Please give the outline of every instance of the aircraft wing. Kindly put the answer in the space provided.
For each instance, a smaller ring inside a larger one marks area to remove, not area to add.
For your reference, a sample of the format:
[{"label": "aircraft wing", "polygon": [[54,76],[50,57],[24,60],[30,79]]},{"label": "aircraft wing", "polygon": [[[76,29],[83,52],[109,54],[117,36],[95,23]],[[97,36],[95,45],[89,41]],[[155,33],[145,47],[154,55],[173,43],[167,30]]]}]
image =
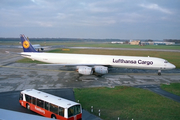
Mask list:
[{"label": "aircraft wing", "polygon": [[92,72],[95,72],[99,74],[107,74],[108,72],[108,67],[112,67],[110,65],[98,64],[37,64],[40,65],[58,65],[56,66],[60,65],[58,66],[71,67],[75,67],[78,69],[76,71],[80,74],[86,75],[90,75],[94,73]]},{"label": "aircraft wing", "polygon": [[39,66],[55,66],[53,65],[58,66],[70,66],[68,67],[75,66],[109,66],[111,65],[98,64],[36,64]]}]

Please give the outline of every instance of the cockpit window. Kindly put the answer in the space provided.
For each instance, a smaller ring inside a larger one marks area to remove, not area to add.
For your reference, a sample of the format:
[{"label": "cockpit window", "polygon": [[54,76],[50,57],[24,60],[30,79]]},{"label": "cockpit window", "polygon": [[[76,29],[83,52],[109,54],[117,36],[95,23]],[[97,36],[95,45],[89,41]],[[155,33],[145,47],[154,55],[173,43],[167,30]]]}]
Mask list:
[{"label": "cockpit window", "polygon": [[165,59],[164,63],[168,63],[167,59],[166,61]]}]

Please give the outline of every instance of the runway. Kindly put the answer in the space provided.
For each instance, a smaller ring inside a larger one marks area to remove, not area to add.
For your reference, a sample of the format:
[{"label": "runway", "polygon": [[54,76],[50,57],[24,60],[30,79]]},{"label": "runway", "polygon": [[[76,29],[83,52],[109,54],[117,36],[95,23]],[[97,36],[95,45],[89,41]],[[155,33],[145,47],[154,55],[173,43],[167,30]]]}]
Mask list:
[{"label": "runway", "polygon": [[15,63],[11,63],[7,64],[7,62],[5,65],[1,65],[0,68],[0,92],[11,91],[21,90],[30,88],[41,89],[53,89],[64,88],[68,88],[95,87],[112,87],[122,85],[122,86],[126,85],[129,86],[139,85],[150,84],[155,84],[160,85],[158,84],[175,83],[180,82],[180,73],[162,73],[162,76],[158,76],[157,73],[111,73],[99,77],[94,75],[88,76],[81,76],[72,69],[74,68],[63,68],[65,67],[59,68],[58,66],[54,67],[46,66],[38,66],[35,64]]}]

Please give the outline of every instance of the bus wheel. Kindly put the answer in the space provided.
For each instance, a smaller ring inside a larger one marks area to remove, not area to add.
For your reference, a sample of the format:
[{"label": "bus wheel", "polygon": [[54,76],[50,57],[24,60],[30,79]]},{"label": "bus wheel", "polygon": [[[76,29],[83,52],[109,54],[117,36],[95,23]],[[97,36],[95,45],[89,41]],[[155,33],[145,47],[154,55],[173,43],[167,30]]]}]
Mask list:
[{"label": "bus wheel", "polygon": [[51,116],[51,118],[56,119],[56,117],[53,113]]},{"label": "bus wheel", "polygon": [[26,104],[26,107],[29,111],[30,109],[30,108],[29,104]]}]

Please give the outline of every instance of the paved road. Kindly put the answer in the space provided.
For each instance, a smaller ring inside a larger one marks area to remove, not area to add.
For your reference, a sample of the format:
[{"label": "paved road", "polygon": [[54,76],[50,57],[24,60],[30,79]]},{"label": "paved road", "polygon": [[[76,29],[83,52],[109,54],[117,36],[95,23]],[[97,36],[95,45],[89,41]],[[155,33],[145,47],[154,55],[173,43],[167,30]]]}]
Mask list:
[{"label": "paved road", "polygon": [[123,86],[121,85],[130,86],[138,85],[151,84],[160,84],[175,83],[180,82],[180,73],[173,73],[167,72],[169,73],[164,73],[163,72],[161,76],[159,76],[155,73],[151,72],[151,73],[128,70],[124,69],[123,72],[119,73],[114,73],[112,72],[108,74],[99,77],[94,75],[88,76],[80,76],[76,71],[75,73],[73,68],[67,68],[61,67],[63,68],[48,66],[38,66],[35,64],[12,63],[6,64],[8,63],[4,64],[6,65],[0,66],[0,92],[11,91],[21,90],[30,88],[41,89],[51,89],[68,88],[72,88],[77,87],[75,88],[88,87],[106,87]]}]

